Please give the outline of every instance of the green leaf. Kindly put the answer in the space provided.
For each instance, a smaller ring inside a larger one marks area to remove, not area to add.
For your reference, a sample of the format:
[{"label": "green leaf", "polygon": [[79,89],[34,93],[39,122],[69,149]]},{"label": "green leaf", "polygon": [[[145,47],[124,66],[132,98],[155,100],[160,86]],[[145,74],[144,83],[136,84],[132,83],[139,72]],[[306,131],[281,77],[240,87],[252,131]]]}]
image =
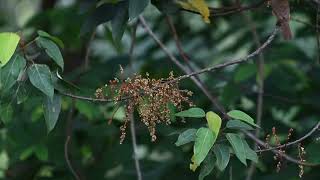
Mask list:
[{"label": "green leaf", "polygon": [[234,110],[230,111],[226,114],[232,118],[243,121],[253,126],[260,128],[259,126],[254,123],[254,119],[252,118],[247,114],[239,110]]},{"label": "green leaf", "polygon": [[14,33],[6,32],[2,32],[4,33],[0,33],[0,67],[2,67],[7,64],[9,60],[10,60],[15,51],[20,40],[20,36],[18,34]]},{"label": "green leaf", "polygon": [[218,136],[220,130],[221,124],[221,118],[215,113],[211,111],[209,112],[207,112],[206,117],[208,124],[209,128],[210,128],[214,135],[214,140],[213,144],[215,142]]},{"label": "green leaf", "polygon": [[239,69],[238,67],[234,76],[234,81],[237,83],[239,83],[243,81],[247,80],[252,77],[254,77],[254,76],[257,72],[257,70],[256,65],[252,64],[249,64],[245,65],[239,66]]},{"label": "green leaf", "polygon": [[195,142],[194,147],[194,162],[198,165],[202,164],[201,163],[205,158],[213,145],[214,141],[214,136],[211,130],[207,128],[201,128],[197,130]]},{"label": "green leaf", "polygon": [[120,4],[127,4],[127,1],[121,1],[115,4],[115,3],[108,2],[110,3],[105,3],[99,6],[90,13],[85,20],[81,28],[81,35],[84,35],[95,30],[96,26],[101,25],[99,24],[105,23],[113,19],[117,13],[118,11],[118,7],[122,5]]},{"label": "green leaf", "polygon": [[43,161],[47,161],[48,159],[48,148],[44,145],[37,145],[36,147],[35,145],[33,152],[34,150],[35,155],[39,160]]},{"label": "green leaf", "polygon": [[176,113],[175,116],[182,117],[198,118],[200,118],[205,117],[205,113],[204,110],[203,110],[200,108],[190,108],[190,109]]},{"label": "green leaf", "polygon": [[202,164],[198,179],[201,180],[202,180],[211,173],[214,167],[215,163],[215,158],[212,153],[209,152]]},{"label": "green leaf", "polygon": [[40,90],[41,91],[45,94],[51,99],[53,98],[54,92],[54,88],[50,70],[48,66],[40,64],[33,64],[33,65],[29,67],[27,71],[28,75],[29,78],[33,86]]},{"label": "green leaf", "polygon": [[189,129],[185,131],[179,135],[178,139],[175,144],[176,146],[180,146],[186,144],[190,142],[195,141],[197,129]]},{"label": "green leaf", "polygon": [[56,43],[59,47],[63,49],[64,48],[64,44],[62,40],[56,37],[51,35],[44,31],[40,30],[37,31],[37,32],[39,36],[50,39],[51,40]]},{"label": "green leaf", "polygon": [[64,67],[64,63],[62,55],[59,48],[52,40],[42,37],[38,37],[36,40],[37,45],[41,48],[45,49],[45,51],[50,58],[59,66],[60,66],[63,71]]},{"label": "green leaf", "polygon": [[50,99],[50,98],[46,96],[44,100],[43,106],[44,110],[44,114],[47,127],[48,132],[49,132],[54,129],[55,126],[59,117],[59,116],[61,109],[61,96],[56,94],[55,94],[53,98],[54,99]]},{"label": "green leaf", "polygon": [[148,5],[150,2],[150,0],[129,0],[129,16],[131,20],[135,18],[141,14]]},{"label": "green leaf", "polygon": [[0,91],[2,94],[7,91],[17,82],[20,72],[24,69],[26,65],[26,61],[25,60],[22,56],[18,55],[14,55],[8,63],[7,65],[1,68],[0,69]]},{"label": "green leaf", "polygon": [[253,128],[249,125],[239,120],[229,120],[226,125],[227,128],[231,129],[246,130],[253,130]]},{"label": "green leaf", "polygon": [[246,160],[246,148],[245,143],[247,142],[243,140],[238,134],[229,133],[225,135],[232,146],[235,154],[240,161],[245,165],[247,165]]},{"label": "green leaf", "polygon": [[242,141],[245,141],[244,146],[245,144],[246,158],[247,159],[248,159],[256,163],[258,163],[258,157],[256,152],[249,147],[248,143],[244,140]]},{"label": "green leaf", "polygon": [[126,3],[123,3],[119,4],[118,10],[116,14],[111,21],[112,29],[112,34],[115,41],[119,42],[121,39],[124,33],[127,23],[129,17],[128,14],[128,4]]},{"label": "green leaf", "polygon": [[228,140],[232,146],[236,155],[241,162],[246,165],[246,159],[248,159],[256,163],[258,162],[258,157],[255,151],[251,149],[246,141],[240,135],[236,134],[228,133],[226,136]]},{"label": "green leaf", "polygon": [[217,144],[215,145],[213,150],[217,159],[216,161],[216,165],[219,170],[222,171],[226,168],[229,162],[230,158],[230,151],[228,146],[221,144]]}]

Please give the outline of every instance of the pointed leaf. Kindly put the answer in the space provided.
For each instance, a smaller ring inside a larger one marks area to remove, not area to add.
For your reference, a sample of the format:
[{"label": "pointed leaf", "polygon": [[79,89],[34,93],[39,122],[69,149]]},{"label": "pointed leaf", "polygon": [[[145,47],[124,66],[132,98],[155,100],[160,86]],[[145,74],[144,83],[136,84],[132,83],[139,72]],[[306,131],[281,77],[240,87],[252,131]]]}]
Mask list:
[{"label": "pointed leaf", "polygon": [[194,147],[194,159],[196,164],[198,165],[202,164],[201,163],[205,158],[213,145],[214,140],[214,136],[211,130],[207,128],[201,128],[197,130],[195,142]]},{"label": "pointed leaf", "polygon": [[249,116],[249,115],[241,111],[237,110],[234,110],[230,111],[226,114],[232,118],[243,121],[251,125],[259,128],[259,126],[254,123],[254,119]]},{"label": "pointed leaf", "polygon": [[118,9],[118,10],[112,20],[111,19],[112,31],[113,39],[118,42],[119,41],[120,41],[125,31],[126,25],[127,27],[127,22],[129,17],[128,12],[128,5],[127,3],[126,3],[119,4]]},{"label": "pointed leaf", "polygon": [[238,134],[228,133],[226,136],[228,140],[232,146],[235,154],[240,161],[245,165],[247,165],[246,160],[246,148],[245,143],[246,143]]},{"label": "pointed leaf", "polygon": [[129,16],[131,20],[135,18],[141,14],[148,5],[150,2],[150,0],[129,0]]},{"label": "pointed leaf", "polygon": [[178,139],[175,144],[176,146],[180,146],[186,144],[195,140],[196,136],[197,129],[189,129],[185,131],[179,135]]},{"label": "pointed leaf", "polygon": [[45,49],[45,51],[50,58],[59,66],[60,66],[63,71],[64,67],[64,63],[62,55],[59,48],[54,42],[49,39],[42,37],[38,37],[36,40],[37,45],[41,48]]},{"label": "pointed leaf", "polygon": [[249,125],[239,120],[229,120],[226,125],[227,128],[231,129],[246,130],[253,130],[253,128]]},{"label": "pointed leaf", "polygon": [[54,129],[55,126],[59,117],[59,116],[61,109],[61,96],[56,94],[55,94],[53,98],[53,99],[48,98],[50,97],[45,97],[43,105],[44,110],[44,114],[47,127],[48,132],[49,132]]},{"label": "pointed leaf", "polygon": [[56,43],[59,47],[63,49],[64,48],[64,44],[61,39],[58,38],[47,33],[47,32],[40,30],[36,32],[38,33],[38,35],[42,37],[47,38],[51,40]]},{"label": "pointed leaf", "polygon": [[[256,163],[258,163],[258,157],[256,152],[252,149],[251,149],[247,143],[246,141],[244,144],[245,145],[246,153],[246,159],[248,159]],[[245,141],[244,139],[243,141]]]},{"label": "pointed leaf", "polygon": [[8,62],[11,58],[15,51],[20,40],[20,36],[17,34],[16,33],[4,32],[5,33],[0,33],[0,67],[2,67],[8,63]]},{"label": "pointed leaf", "polygon": [[219,170],[222,171],[226,168],[229,162],[230,158],[230,151],[228,146],[221,144],[216,144],[213,149],[217,160],[216,161],[216,165]]},{"label": "pointed leaf", "polygon": [[190,108],[190,109],[176,113],[175,116],[182,117],[198,118],[206,117],[205,116],[205,112],[200,108]]},{"label": "pointed leaf", "polygon": [[27,72],[28,74],[28,76],[33,86],[40,90],[41,91],[45,94],[51,99],[53,98],[54,92],[54,88],[53,84],[50,70],[48,66],[39,64],[34,64],[30,67],[29,67]]}]

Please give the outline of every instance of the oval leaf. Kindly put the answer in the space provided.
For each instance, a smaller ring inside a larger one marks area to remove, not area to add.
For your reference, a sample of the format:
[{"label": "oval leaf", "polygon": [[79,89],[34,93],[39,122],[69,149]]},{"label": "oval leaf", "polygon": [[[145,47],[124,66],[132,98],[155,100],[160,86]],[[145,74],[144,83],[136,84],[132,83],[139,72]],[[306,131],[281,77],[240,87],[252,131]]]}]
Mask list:
[{"label": "oval leaf", "polygon": [[221,118],[215,113],[211,111],[209,112],[207,112],[206,117],[208,124],[209,128],[210,128],[214,135],[214,143],[217,138],[220,130],[221,124]]},{"label": "oval leaf", "polygon": [[234,110],[230,111],[226,114],[232,118],[243,121],[251,125],[259,128],[259,126],[254,123],[254,119],[249,116],[249,115],[241,111],[237,110]]},{"label": "oval leaf", "polygon": [[197,129],[189,129],[185,131],[179,135],[178,139],[175,144],[176,146],[180,146],[186,144],[195,140]]},{"label": "oval leaf", "polygon": [[201,128],[197,130],[195,142],[194,147],[194,162],[198,165],[202,164],[201,163],[205,158],[212,147],[213,145],[214,140],[214,136],[211,130],[207,128]]},{"label": "oval leaf", "polygon": [[246,130],[253,130],[253,128],[249,125],[239,120],[229,120],[226,125],[227,128],[231,129]]},{"label": "oval leaf", "polygon": [[59,66],[60,66],[62,70],[64,67],[64,63],[62,55],[59,48],[54,42],[49,39],[42,37],[38,37],[36,40],[37,45],[41,48],[45,49],[45,51],[50,58]]},{"label": "oval leaf", "polygon": [[175,116],[182,117],[200,118],[205,117],[205,113],[204,110],[203,110],[200,108],[190,108],[190,109],[176,113]]},{"label": "oval leaf", "polygon": [[38,35],[42,37],[47,38],[51,40],[56,43],[59,47],[63,49],[64,48],[64,44],[61,39],[58,38],[47,33],[47,32],[40,30],[36,32],[38,33]]},{"label": "oval leaf", "polygon": [[61,109],[61,96],[59,95],[54,95],[53,99],[51,99],[47,97],[45,97],[43,105],[44,110],[44,114],[47,128],[48,132],[49,132],[54,129],[55,126],[59,117],[59,116]]},{"label": "oval leaf", "polygon": [[2,67],[8,63],[8,62],[11,58],[15,51],[20,40],[20,36],[15,33],[5,32],[4,33],[0,33],[0,67]]},{"label": "oval leaf", "polygon": [[242,139],[238,134],[228,133],[226,136],[228,140],[232,146],[235,154],[240,161],[245,165],[247,165],[246,160],[246,149],[244,143]]},{"label": "oval leaf", "polygon": [[45,94],[51,99],[53,98],[54,92],[54,88],[50,70],[48,66],[44,65],[37,64],[33,64],[30,68],[29,66],[27,73],[28,73],[28,76],[33,86],[40,90],[41,91]]},{"label": "oval leaf", "polygon": [[230,151],[228,146],[221,144],[216,144],[213,149],[216,157],[217,158],[216,163],[217,168],[221,171],[223,171],[227,166],[229,162],[230,158]]}]

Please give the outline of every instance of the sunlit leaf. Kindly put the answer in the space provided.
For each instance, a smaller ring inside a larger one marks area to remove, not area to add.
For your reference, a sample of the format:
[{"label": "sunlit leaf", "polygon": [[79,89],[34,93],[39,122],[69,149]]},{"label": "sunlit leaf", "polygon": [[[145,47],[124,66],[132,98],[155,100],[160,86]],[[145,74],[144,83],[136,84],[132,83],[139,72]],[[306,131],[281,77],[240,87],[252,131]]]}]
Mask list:
[{"label": "sunlit leaf", "polygon": [[213,144],[215,142],[219,134],[220,129],[221,125],[221,118],[215,113],[211,111],[209,112],[207,112],[206,117],[208,124],[209,128],[210,128],[214,135],[214,140]]},{"label": "sunlit leaf", "polygon": [[0,33],[0,67],[2,67],[6,65],[11,58],[15,51],[20,40],[20,36],[18,34],[14,33],[6,32],[2,32],[4,33]]},{"label": "sunlit leaf", "polygon": [[206,23],[210,23],[210,18],[209,20],[210,13],[209,8],[205,0],[179,0],[178,2],[181,6],[184,9],[197,12],[201,14],[203,18],[203,19]]}]

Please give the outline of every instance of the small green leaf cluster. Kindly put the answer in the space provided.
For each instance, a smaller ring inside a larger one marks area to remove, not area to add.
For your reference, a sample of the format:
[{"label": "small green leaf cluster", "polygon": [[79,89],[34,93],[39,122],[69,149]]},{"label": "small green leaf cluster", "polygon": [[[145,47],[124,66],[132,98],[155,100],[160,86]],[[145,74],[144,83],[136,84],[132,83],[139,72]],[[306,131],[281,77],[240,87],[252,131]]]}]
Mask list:
[{"label": "small green leaf cluster", "polygon": [[[222,126],[222,120],[219,115],[211,111],[206,113],[203,109],[194,107],[187,110],[176,113],[176,116],[184,118],[195,118],[206,119],[206,126],[198,129],[191,128],[186,130],[179,135],[175,145],[180,146],[194,142],[193,149],[193,155],[191,159],[190,170],[195,171],[200,166],[199,180],[203,179],[211,173],[215,167],[220,171],[223,171],[228,165],[231,155],[235,155],[240,161],[242,163],[247,166],[247,160],[250,160],[256,163],[258,162],[258,157],[255,151],[251,149],[246,140],[241,135],[238,130],[253,130],[254,128],[258,128],[253,119],[247,114],[238,110],[233,110],[227,113],[230,118],[223,129]],[[224,143],[225,138],[229,143]]]},{"label": "small green leaf cluster", "polygon": [[[59,75],[59,70],[63,71],[64,67],[64,61],[60,49],[64,47],[63,42],[59,39],[43,31],[38,31],[38,36],[27,45],[22,45],[17,51],[17,47],[21,37],[15,33],[0,33],[0,56],[1,60],[0,77],[0,95],[1,93],[0,111],[2,107],[11,107],[13,104],[13,100],[16,100],[16,104],[20,104],[26,102],[29,96],[34,95],[42,98],[43,110],[48,132],[54,129],[60,114],[61,108],[61,96],[54,92],[58,87],[58,85],[62,79]],[[35,42],[39,52],[45,52],[43,54],[56,64],[50,69],[49,65],[37,63],[37,57],[32,60],[28,47]],[[7,123],[8,119],[2,118],[3,123]]]}]

